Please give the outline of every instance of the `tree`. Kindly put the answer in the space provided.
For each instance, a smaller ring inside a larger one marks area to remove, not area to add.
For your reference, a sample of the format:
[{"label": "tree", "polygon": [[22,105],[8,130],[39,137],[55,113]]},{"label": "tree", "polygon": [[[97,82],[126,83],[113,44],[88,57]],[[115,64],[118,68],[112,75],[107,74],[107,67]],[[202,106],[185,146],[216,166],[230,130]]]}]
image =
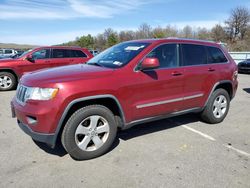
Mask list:
[{"label": "tree", "polygon": [[177,37],[178,35],[178,29],[175,28],[170,25],[167,25],[165,29],[166,35],[166,37]]},{"label": "tree", "polygon": [[226,33],[224,29],[221,25],[218,24],[214,26],[211,31],[211,36],[214,41],[220,42],[224,42],[226,39]]},{"label": "tree", "polygon": [[120,31],[119,36],[119,40],[120,42],[127,41],[135,39],[135,32],[133,31]]},{"label": "tree", "polygon": [[104,50],[106,47],[106,41],[103,34],[99,34],[95,37],[94,41],[95,41],[94,49]]},{"label": "tree", "polygon": [[111,33],[108,37],[107,43],[107,47],[110,47],[118,43],[119,42],[118,37],[116,33]]},{"label": "tree", "polygon": [[157,28],[153,29],[152,33],[154,38],[162,38],[166,37],[166,29],[165,31],[162,27],[158,26]]},{"label": "tree", "polygon": [[191,27],[187,25],[188,26],[185,26],[182,30],[182,37],[187,38],[193,38],[193,31]]},{"label": "tree", "polygon": [[83,47],[91,49],[94,47],[94,39],[89,33],[87,36],[83,36],[79,38],[76,39],[77,46],[78,45],[81,47]]},{"label": "tree", "polygon": [[210,31],[205,28],[198,28],[197,33],[197,38],[199,39],[206,40],[210,40],[211,39],[211,35]]},{"label": "tree", "polygon": [[243,40],[247,31],[248,25],[249,27],[250,17],[250,13],[248,9],[244,7],[237,7],[231,11],[231,14],[229,18],[225,21],[227,32],[228,36],[229,34],[229,38],[231,41],[235,41],[238,39]]},{"label": "tree", "polygon": [[141,25],[140,26],[137,32],[136,33],[136,38],[139,39],[146,39],[153,38],[152,34],[152,30],[151,26],[146,23],[144,23]]}]

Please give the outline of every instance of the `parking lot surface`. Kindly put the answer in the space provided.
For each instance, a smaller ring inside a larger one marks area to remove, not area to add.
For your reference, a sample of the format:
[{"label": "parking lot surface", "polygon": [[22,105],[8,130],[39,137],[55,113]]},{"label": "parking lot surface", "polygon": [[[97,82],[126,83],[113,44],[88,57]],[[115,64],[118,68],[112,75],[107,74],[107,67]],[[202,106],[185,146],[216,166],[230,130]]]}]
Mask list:
[{"label": "parking lot surface", "polygon": [[107,154],[96,159],[85,161],[75,161],[60,147],[53,150],[42,144],[36,143],[17,126],[16,119],[12,119],[9,105],[10,101],[14,95],[15,91],[0,93],[0,187],[115,187],[219,187],[250,187],[250,75],[239,75],[239,87],[236,97],[232,102],[228,116],[223,123],[216,125],[203,124],[195,114],[190,114],[155,122],[139,125],[128,130],[118,133],[118,137],[112,149]]}]

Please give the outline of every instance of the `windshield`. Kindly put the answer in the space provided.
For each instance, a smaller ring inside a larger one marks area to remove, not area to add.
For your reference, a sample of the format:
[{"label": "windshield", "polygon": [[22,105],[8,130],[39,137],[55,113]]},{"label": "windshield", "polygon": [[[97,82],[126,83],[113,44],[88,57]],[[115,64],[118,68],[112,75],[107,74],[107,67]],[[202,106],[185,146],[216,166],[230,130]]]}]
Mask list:
[{"label": "windshield", "polygon": [[29,49],[31,50],[28,50],[23,53],[21,53],[23,54],[18,57],[18,58],[22,58],[23,57],[28,53],[32,51],[34,49]]},{"label": "windshield", "polygon": [[126,43],[121,43],[110,48],[99,54],[87,62],[87,64],[91,65],[95,65],[104,67],[113,68],[119,68],[124,66],[127,64],[134,58],[143,50],[148,46],[150,45],[150,43],[136,42],[124,42]]}]

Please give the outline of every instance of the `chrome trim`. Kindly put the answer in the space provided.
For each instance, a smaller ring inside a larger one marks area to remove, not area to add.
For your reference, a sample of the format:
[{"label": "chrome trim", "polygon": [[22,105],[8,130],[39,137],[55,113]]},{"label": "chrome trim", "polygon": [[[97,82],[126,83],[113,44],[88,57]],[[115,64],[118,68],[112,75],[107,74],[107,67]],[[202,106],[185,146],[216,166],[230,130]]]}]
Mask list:
[{"label": "chrome trim", "polygon": [[204,96],[204,94],[197,94],[195,95],[183,97],[183,100],[187,100],[200,97]]},{"label": "chrome trim", "polygon": [[123,129],[121,130],[125,130],[130,128],[136,125],[144,123],[148,123],[154,121],[160,120],[173,117],[180,115],[181,115],[193,112],[198,112],[202,111],[202,108],[198,107],[194,107],[196,108],[192,108],[180,111],[175,112],[168,114],[156,116],[146,118],[133,121],[129,123],[125,124],[125,126],[121,128]]},{"label": "chrome trim", "polygon": [[174,99],[161,101],[157,102],[150,103],[139,105],[136,106],[137,109],[139,109],[147,107],[155,106],[159,105],[166,104],[170,103],[175,102],[186,100],[187,100],[200,97],[204,96],[204,94],[195,94],[197,95],[188,96]]}]

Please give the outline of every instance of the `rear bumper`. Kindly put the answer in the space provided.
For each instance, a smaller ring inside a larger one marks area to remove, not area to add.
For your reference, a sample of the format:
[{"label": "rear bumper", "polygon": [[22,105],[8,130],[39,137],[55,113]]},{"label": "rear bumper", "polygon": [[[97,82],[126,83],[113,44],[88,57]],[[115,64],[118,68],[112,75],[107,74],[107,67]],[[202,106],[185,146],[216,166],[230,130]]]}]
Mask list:
[{"label": "rear bumper", "polygon": [[54,134],[44,134],[35,132],[31,130],[28,126],[23,123],[19,121],[18,120],[18,124],[21,129],[27,134],[33,138],[34,140],[45,143],[51,147],[53,148],[55,147],[56,135]]}]

